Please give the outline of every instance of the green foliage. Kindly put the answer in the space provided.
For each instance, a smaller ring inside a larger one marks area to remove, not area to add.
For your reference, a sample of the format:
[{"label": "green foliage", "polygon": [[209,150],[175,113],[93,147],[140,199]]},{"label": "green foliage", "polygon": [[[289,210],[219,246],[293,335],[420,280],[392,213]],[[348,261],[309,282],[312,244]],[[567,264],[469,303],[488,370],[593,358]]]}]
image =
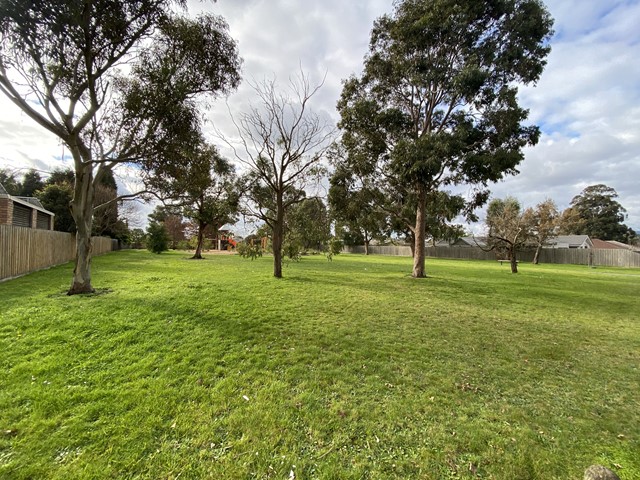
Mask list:
[{"label": "green foliage", "polygon": [[66,182],[52,183],[47,181],[45,187],[36,193],[36,197],[40,200],[44,208],[54,213],[54,229],[58,231],[76,233],[76,225],[70,210],[70,205],[73,195],[73,184]]},{"label": "green foliage", "polygon": [[603,240],[613,240],[622,242],[631,243],[636,233],[623,223],[626,211],[616,199],[618,195],[615,189],[602,184],[588,186],[578,195],[572,199],[570,208],[564,215],[564,231],[571,234],[580,234]]},{"label": "green foliage", "polygon": [[4,188],[9,195],[19,195],[21,189],[21,185],[14,172],[8,169],[4,168],[0,168],[0,183]]},{"label": "green foliage", "polygon": [[238,219],[239,205],[241,194],[241,186],[235,174],[234,166],[226,158],[222,157],[214,146],[203,143],[193,152],[194,157],[176,181],[177,188],[181,193],[180,203],[182,214],[198,228],[195,258],[198,258],[203,247],[202,243],[206,229],[215,235],[223,225],[235,223]]},{"label": "green foliage", "polygon": [[146,243],[146,247],[150,252],[158,254],[165,251],[169,250],[169,236],[163,224],[156,222],[151,222],[147,228]]},{"label": "green foliage", "polygon": [[[358,176],[364,185],[372,184],[382,191],[385,198],[394,199],[394,217],[404,225],[404,232],[410,226],[415,234],[416,254],[414,276],[424,276],[424,233],[428,216],[427,206],[435,192],[441,192],[451,185],[470,184],[474,193],[461,205],[453,204],[459,212],[468,214],[488,200],[487,184],[517,172],[516,167],[524,159],[523,148],[538,143],[539,129],[534,126],[523,126],[529,112],[517,103],[517,83],[527,84],[537,81],[542,72],[549,49],[548,42],[551,35],[552,19],[539,0],[501,0],[494,2],[439,0],[406,0],[395,2],[394,15],[386,15],[375,21],[362,75],[345,81],[338,107],[348,170]],[[412,206],[414,213],[408,216],[403,213]]]},{"label": "green foliage", "polygon": [[638,397],[639,291],[640,269],[589,269],[582,266],[522,265],[520,276],[512,276],[495,262],[432,260],[430,282],[417,282],[405,275],[411,258],[341,255],[328,262],[321,256],[290,264],[286,279],[270,279],[271,258],[245,262],[237,256],[211,256],[208,262],[188,262],[181,251],[156,256],[133,250],[93,258],[97,295],[68,297],[63,292],[73,265],[67,264],[0,284],[0,346],[2,369],[0,396],[0,479],[169,479],[202,479],[289,478],[293,469],[296,479],[579,479],[588,465],[599,463],[617,471],[622,480],[640,479],[640,401]]},{"label": "green foliage", "polygon": [[321,198],[308,198],[296,204],[292,205],[286,215],[286,227],[285,244],[288,244],[301,251],[306,251],[310,250],[323,251],[330,237],[330,227],[327,209]]},{"label": "green foliage", "polygon": [[93,199],[94,210],[92,228],[93,235],[102,236],[107,236],[113,238],[125,238],[127,227],[118,217],[118,202],[114,200],[118,197],[115,178],[111,170],[106,170],[94,186],[94,201]]},{"label": "green foliage", "polygon": [[263,256],[263,250],[259,241],[245,240],[237,244],[236,250],[239,255],[243,258],[248,258],[254,260]]},{"label": "green foliage", "polygon": [[335,168],[330,180],[328,200],[331,211],[331,216],[340,226],[340,233],[345,242],[352,245],[367,243],[376,238],[380,239],[384,237],[384,233],[388,226],[388,217],[387,200],[376,182],[369,181],[369,179],[360,177],[351,170],[345,157],[345,153],[339,146],[335,146],[332,152],[332,160]]},{"label": "green foliage", "polygon": [[44,183],[40,174],[34,169],[30,169],[29,171],[24,174],[21,184],[21,187],[19,195],[26,197],[34,197],[37,191],[41,190],[44,186]]},{"label": "green foliage", "polygon": [[328,243],[328,250],[326,254],[328,260],[331,261],[334,255],[337,255],[341,253],[344,246],[344,242],[340,238],[336,236],[332,236]]},{"label": "green foliage", "polygon": [[142,229],[138,228],[134,228],[129,231],[128,237],[127,241],[130,246],[135,249],[140,249],[144,247],[146,243],[146,234]]},{"label": "green foliage", "polygon": [[297,262],[301,260],[304,251],[302,243],[297,239],[293,238],[289,238],[284,241],[283,248],[283,252],[286,257],[295,262]]},{"label": "green foliage", "polygon": [[[202,241],[200,245],[201,250],[211,250],[213,246],[213,241],[209,238],[203,236]],[[198,236],[196,235],[190,238],[187,242],[189,249],[194,250],[198,249]]]}]

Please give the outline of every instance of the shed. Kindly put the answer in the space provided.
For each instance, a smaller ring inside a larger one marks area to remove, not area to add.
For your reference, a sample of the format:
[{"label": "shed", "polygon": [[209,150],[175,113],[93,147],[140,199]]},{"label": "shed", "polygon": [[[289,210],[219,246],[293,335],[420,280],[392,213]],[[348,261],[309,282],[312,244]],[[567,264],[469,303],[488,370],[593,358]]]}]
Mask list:
[{"label": "shed", "polygon": [[55,214],[45,209],[38,199],[31,197],[22,197],[9,195],[4,187],[0,184],[0,224],[12,225],[21,227],[53,230]]}]

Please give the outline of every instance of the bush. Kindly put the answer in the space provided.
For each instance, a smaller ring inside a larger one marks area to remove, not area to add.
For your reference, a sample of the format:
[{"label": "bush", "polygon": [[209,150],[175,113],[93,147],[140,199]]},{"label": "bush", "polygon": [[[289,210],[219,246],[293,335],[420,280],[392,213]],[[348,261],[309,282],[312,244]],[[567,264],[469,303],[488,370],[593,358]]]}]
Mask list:
[{"label": "bush", "polygon": [[153,253],[160,254],[160,253],[169,249],[169,244],[170,238],[163,224],[155,222],[153,222],[148,225],[147,232],[146,245],[147,249]]},{"label": "bush", "polygon": [[257,257],[262,257],[263,251],[259,242],[254,243],[253,241],[238,242],[236,249],[239,255],[240,255],[244,258],[249,258],[254,261]]},{"label": "bush", "polygon": [[296,262],[300,260],[303,252],[303,246],[300,242],[295,239],[290,239],[284,244],[283,249],[283,253],[290,259]]},{"label": "bush", "polygon": [[328,250],[326,254],[328,260],[331,261],[333,256],[340,254],[344,246],[344,242],[337,237],[333,236],[329,241],[328,246]]}]

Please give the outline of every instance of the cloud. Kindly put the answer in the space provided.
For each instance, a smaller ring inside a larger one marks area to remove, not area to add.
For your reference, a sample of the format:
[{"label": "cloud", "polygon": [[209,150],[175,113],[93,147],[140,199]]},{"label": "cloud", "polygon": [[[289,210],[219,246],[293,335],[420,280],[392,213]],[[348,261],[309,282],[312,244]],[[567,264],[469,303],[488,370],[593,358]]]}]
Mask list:
[{"label": "cloud", "polygon": [[[526,157],[520,168],[521,174],[492,186],[494,198],[513,194],[525,205],[534,205],[548,197],[554,199],[561,209],[586,186],[602,182],[616,189],[621,203],[629,212],[628,225],[640,230],[640,192],[637,181],[640,176],[640,63],[637,59],[640,31],[636,26],[640,14],[640,1],[614,0],[606,2],[585,2],[581,0],[548,0],[546,4],[555,20],[555,32],[547,67],[536,87],[520,88],[521,104],[530,110],[530,122],[541,126],[542,133],[539,144],[526,150]],[[337,121],[336,104],[345,78],[361,71],[363,58],[367,51],[371,28],[376,17],[392,11],[392,0],[327,0],[320,2],[285,0],[220,0],[215,3],[189,0],[189,12],[194,15],[205,10],[224,16],[244,58],[243,74],[245,78],[257,81],[275,76],[280,83],[286,83],[290,75],[302,68],[316,82],[327,79],[311,106]],[[0,124],[0,164],[50,167],[59,162],[61,147],[58,141],[2,99],[3,118]],[[225,103],[218,101],[208,113],[208,134],[212,133],[212,124],[232,133]],[[255,97],[245,80],[236,92],[228,100],[233,113],[241,112]]]},{"label": "cloud", "polygon": [[533,204],[547,197],[554,199],[562,209],[567,207],[571,199],[586,186],[601,183],[611,186],[620,194],[619,200],[629,213],[628,225],[640,230],[640,195],[636,179],[640,177],[640,66],[637,61],[637,47],[640,37],[635,20],[640,16],[640,5],[624,1],[600,3],[556,0],[547,3],[556,20],[556,35],[553,40],[547,67],[536,87],[522,88],[520,95],[521,103],[530,109],[530,120],[541,126],[543,135],[538,146],[526,150],[526,158],[520,168],[521,174],[497,185],[494,189],[494,196],[516,195],[526,204]]}]

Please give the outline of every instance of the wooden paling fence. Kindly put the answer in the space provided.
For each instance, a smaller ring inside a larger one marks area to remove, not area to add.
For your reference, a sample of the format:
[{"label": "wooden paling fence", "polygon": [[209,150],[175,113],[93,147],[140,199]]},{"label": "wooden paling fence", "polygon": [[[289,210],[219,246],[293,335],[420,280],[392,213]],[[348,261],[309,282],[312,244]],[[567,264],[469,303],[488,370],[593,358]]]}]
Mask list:
[{"label": "wooden paling fence", "polygon": [[[539,263],[589,265],[634,268],[640,268],[640,253],[628,250],[616,249],[553,249],[545,248],[540,251]],[[496,260],[495,252],[486,252],[478,248],[468,247],[427,247],[426,252],[427,257],[456,259],[479,260]],[[395,246],[369,246],[369,254],[396,256],[412,256],[411,248],[407,246]],[[518,253],[518,260],[522,262],[532,262],[534,251],[528,250]],[[345,247],[345,252],[352,253],[364,253],[364,246]]]},{"label": "wooden paling fence", "polygon": [[[4,225],[0,225],[0,280],[11,278],[56,265],[66,263],[75,259],[75,235],[69,233]],[[113,250],[113,239],[104,237],[93,237],[93,255],[99,255]]]}]

